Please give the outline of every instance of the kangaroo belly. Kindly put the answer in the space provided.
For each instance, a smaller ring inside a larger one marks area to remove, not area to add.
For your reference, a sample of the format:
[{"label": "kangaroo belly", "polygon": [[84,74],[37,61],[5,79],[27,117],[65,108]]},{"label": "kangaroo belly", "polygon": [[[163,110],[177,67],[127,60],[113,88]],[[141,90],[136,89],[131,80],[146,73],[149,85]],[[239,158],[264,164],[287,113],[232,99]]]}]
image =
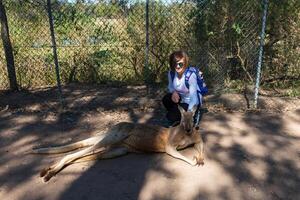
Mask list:
[{"label": "kangaroo belly", "polygon": [[131,131],[130,136],[123,141],[123,144],[128,147],[134,151],[143,152],[165,152],[165,148],[167,140],[167,129],[162,127],[156,126],[151,126],[144,124],[137,124]]}]

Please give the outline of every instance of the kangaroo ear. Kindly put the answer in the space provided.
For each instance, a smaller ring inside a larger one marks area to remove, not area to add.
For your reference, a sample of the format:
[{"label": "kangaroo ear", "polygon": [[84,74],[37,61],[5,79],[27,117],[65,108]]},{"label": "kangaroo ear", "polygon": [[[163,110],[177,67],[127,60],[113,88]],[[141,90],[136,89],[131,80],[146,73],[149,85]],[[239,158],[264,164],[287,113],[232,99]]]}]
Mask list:
[{"label": "kangaroo ear", "polygon": [[185,109],[183,108],[179,105],[178,104],[178,108],[181,114],[182,114],[187,111],[183,110]]}]

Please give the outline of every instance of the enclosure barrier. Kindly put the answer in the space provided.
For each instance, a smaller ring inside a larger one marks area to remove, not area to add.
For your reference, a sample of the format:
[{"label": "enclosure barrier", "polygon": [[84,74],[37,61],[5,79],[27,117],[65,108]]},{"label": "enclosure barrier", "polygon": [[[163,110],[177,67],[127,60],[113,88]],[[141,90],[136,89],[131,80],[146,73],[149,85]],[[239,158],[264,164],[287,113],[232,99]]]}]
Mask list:
[{"label": "enclosure barrier", "polygon": [[[168,69],[168,57],[171,52],[178,49],[182,49],[188,52],[191,65],[198,66],[203,72],[211,94],[240,93],[248,92],[251,99],[251,106],[256,107],[258,96],[261,68],[263,61],[263,49],[264,43],[268,0],[242,1],[236,0],[229,3],[225,1],[197,0],[163,0],[159,1],[141,0],[120,1],[116,0],[108,1],[95,0],[91,1],[53,1],[49,0],[31,1],[7,1],[3,1],[6,12],[12,45],[17,81],[20,88],[36,88],[54,86],[58,86],[59,95],[62,101],[61,84],[67,84],[72,82],[128,85],[160,83],[166,85],[166,73]],[[4,53],[4,47],[0,44],[0,88],[9,89],[9,82]]]}]

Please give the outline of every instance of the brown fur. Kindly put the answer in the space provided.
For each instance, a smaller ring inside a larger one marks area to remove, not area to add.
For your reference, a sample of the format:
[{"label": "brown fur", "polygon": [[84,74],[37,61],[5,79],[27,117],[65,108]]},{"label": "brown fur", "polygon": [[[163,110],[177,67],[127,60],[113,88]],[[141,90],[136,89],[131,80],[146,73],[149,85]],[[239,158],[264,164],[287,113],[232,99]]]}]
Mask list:
[{"label": "brown fur", "polygon": [[[123,155],[129,152],[165,152],[169,155],[177,159],[183,160],[191,165],[204,165],[203,148],[203,142],[199,130],[193,127],[193,115],[196,108],[191,112],[187,112],[179,106],[182,116],[182,120],[178,126],[167,128],[155,125],[145,124],[137,124],[126,122],[119,123],[114,126],[105,134],[93,137],[71,144],[59,147],[34,149],[32,153],[42,154],[63,153],[71,151],[80,148],[85,148],[77,152],[65,156],[60,160],[49,167],[42,170],[39,176],[44,177],[44,181],[47,181],[56,174],[64,167],[69,164],[77,162],[81,162],[89,160],[111,158]],[[197,154],[191,159],[187,158],[177,151],[182,149],[193,144]]]}]

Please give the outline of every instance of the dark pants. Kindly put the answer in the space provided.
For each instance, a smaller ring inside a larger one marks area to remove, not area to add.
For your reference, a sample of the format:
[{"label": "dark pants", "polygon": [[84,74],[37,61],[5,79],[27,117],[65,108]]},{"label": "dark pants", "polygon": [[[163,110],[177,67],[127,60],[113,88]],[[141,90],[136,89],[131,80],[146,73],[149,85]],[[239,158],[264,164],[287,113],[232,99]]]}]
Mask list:
[{"label": "dark pants", "polygon": [[[171,125],[172,124],[173,124],[180,121],[181,119],[181,114],[178,108],[178,104],[179,105],[186,110],[188,109],[188,104],[184,103],[177,103],[173,102],[171,98],[173,94],[169,93],[165,95],[162,100],[163,104],[167,110],[166,118],[167,118]],[[200,106],[199,106],[196,111],[194,117],[194,122],[195,122],[197,114],[199,111]]]}]

